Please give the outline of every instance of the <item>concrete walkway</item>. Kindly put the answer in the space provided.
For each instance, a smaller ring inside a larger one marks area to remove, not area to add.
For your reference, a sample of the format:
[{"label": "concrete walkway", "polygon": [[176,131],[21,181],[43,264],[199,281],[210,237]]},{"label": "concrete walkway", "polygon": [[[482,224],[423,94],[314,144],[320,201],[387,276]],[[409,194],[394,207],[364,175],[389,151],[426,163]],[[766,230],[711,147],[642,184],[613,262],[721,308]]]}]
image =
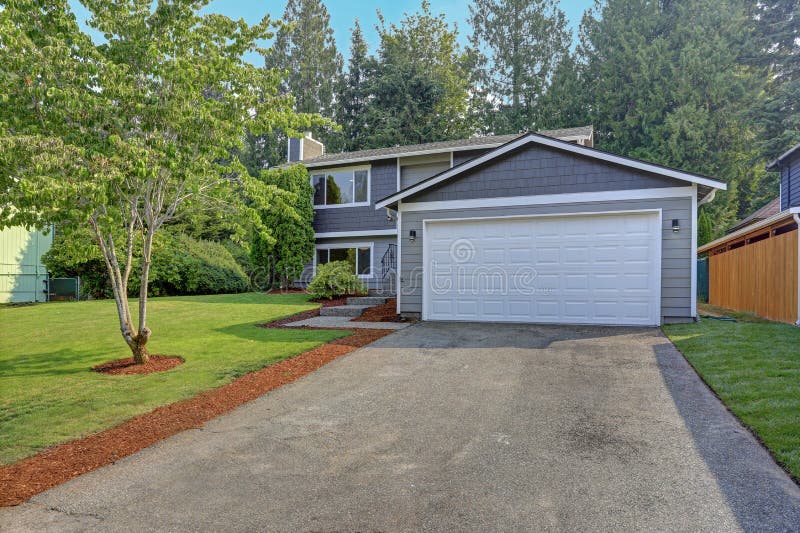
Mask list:
[{"label": "concrete walkway", "polygon": [[800,524],[800,490],[713,396],[658,329],[554,327],[474,324],[423,323],[403,330],[337,360],[298,381],[267,394],[200,429],[184,432],[146,450],[54,489],[17,508],[0,510],[0,529],[7,531],[45,530],[134,531],[375,531],[527,531],[650,530],[673,531],[795,531]]},{"label": "concrete walkway", "polygon": [[310,327],[340,329],[351,329],[355,328],[368,329],[391,329],[396,330],[403,329],[411,325],[411,322],[375,322],[353,321],[351,317],[341,316],[317,316],[310,318],[285,324],[283,327]]}]

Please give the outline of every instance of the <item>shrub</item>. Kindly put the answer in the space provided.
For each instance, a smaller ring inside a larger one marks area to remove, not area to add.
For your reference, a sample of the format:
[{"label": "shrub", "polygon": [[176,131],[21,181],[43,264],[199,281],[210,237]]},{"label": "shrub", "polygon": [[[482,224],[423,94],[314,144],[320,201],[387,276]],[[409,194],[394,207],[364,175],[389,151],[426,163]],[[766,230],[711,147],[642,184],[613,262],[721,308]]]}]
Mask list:
[{"label": "shrub", "polygon": [[316,275],[307,287],[307,292],[316,298],[321,298],[330,299],[341,296],[367,293],[367,288],[363,282],[353,273],[353,267],[350,263],[343,261],[334,261],[321,265],[317,265]]},{"label": "shrub", "polygon": [[[227,293],[244,292],[250,289],[249,277],[227,247],[217,242],[195,239],[172,228],[165,228],[155,239],[149,282],[149,296]],[[95,298],[111,297],[111,287],[104,262],[95,243],[88,232],[81,231],[68,234],[57,232],[53,246],[43,259],[53,276],[80,276],[83,295],[88,294]],[[140,259],[135,256],[129,286],[130,295],[138,294],[139,286]],[[248,255],[243,249],[239,256],[246,260]],[[136,256],[140,251],[140,245],[137,241],[135,248]]]},{"label": "shrub", "polygon": [[[158,236],[154,247],[149,282],[149,294],[154,296],[163,295],[181,295],[243,292],[249,290],[249,278],[228,249],[220,243],[196,239],[184,234],[164,231]],[[129,287],[129,293],[139,293],[139,277],[132,277]],[[140,271],[137,263],[134,268],[134,272]]]}]

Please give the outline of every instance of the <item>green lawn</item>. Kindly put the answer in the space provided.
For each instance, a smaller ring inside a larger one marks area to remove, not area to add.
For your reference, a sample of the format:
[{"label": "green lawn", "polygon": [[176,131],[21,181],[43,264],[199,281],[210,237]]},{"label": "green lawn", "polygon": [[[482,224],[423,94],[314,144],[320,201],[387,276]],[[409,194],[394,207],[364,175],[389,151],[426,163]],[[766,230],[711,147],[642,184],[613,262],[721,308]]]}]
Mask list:
[{"label": "green lawn", "polygon": [[789,325],[755,319],[751,316],[726,313],[741,320],[735,323],[701,318],[700,323],[668,325],[663,328],[672,341],[730,409],[748,426],[752,429],[796,478],[800,478],[800,328]]},{"label": "green lawn", "polygon": [[317,307],[303,294],[268,295],[250,294],[157,298],[150,300],[149,323],[154,335],[149,346],[151,353],[183,356],[187,362],[171,371],[141,376],[106,376],[88,370],[96,364],[131,356],[120,335],[113,301],[41,304],[28,306],[0,306],[0,464],[6,464],[33,454],[45,447],[113,426],[131,417],[162,405],[190,397],[201,391],[221,386],[237,377],[347,334],[339,331],[264,329],[255,325]]}]

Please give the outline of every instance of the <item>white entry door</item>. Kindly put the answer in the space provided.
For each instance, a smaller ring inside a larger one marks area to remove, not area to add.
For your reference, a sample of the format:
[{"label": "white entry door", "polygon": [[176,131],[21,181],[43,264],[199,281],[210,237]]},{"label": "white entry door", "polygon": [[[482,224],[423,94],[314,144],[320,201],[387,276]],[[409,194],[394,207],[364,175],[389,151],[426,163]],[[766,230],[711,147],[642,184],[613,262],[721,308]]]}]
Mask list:
[{"label": "white entry door", "polygon": [[656,325],[660,324],[661,233],[659,212],[633,212],[614,214],[489,218],[459,220],[425,221],[423,233],[424,262],[423,319],[432,320],[627,325]]}]

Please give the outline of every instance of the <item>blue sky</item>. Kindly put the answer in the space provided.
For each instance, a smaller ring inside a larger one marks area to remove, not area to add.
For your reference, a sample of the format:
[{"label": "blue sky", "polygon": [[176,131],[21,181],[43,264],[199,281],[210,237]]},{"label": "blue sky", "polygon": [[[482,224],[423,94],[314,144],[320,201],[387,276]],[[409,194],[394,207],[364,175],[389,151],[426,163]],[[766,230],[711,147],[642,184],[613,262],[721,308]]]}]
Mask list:
[{"label": "blue sky", "polygon": [[[414,12],[419,8],[420,0],[395,0],[388,2],[362,2],[350,0],[323,0],[329,11],[338,48],[345,57],[348,55],[350,30],[355,18],[358,17],[372,53],[377,43],[377,34],[374,28],[378,21],[376,12],[379,8],[388,22],[400,22],[405,12]],[[285,7],[285,0],[279,1],[256,2],[252,0],[213,0],[206,8],[206,12],[218,12],[235,19],[243,18],[251,24],[260,20],[266,12],[274,18],[281,18]],[[467,23],[469,2],[461,0],[430,0],[432,13],[445,13],[448,21],[457,23],[462,43],[466,41],[469,30]],[[573,32],[573,36],[577,36],[577,29],[584,11],[593,5],[593,0],[562,0],[558,3],[567,17]],[[84,24],[89,14],[77,0],[69,0],[79,22]],[[258,56],[252,56],[247,59],[258,65],[264,64]]]}]

